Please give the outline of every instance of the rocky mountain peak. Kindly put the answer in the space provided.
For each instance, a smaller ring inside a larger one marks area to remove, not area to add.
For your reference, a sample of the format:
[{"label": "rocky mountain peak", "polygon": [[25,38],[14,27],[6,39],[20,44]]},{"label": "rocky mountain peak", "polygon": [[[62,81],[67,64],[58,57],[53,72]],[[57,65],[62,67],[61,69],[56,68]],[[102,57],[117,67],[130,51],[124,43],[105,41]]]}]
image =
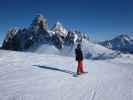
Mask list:
[{"label": "rocky mountain peak", "polygon": [[60,27],[64,26],[60,23],[62,22],[57,21],[56,24],[56,26],[62,26]]},{"label": "rocky mountain peak", "polygon": [[37,15],[33,20],[31,26],[33,29],[37,29],[41,28],[47,30],[48,30],[48,24],[47,19],[44,18],[43,15]]},{"label": "rocky mountain peak", "polygon": [[62,22],[57,21],[55,25],[53,26],[51,30],[56,33],[64,37],[66,37],[68,33],[68,32],[61,23]]}]

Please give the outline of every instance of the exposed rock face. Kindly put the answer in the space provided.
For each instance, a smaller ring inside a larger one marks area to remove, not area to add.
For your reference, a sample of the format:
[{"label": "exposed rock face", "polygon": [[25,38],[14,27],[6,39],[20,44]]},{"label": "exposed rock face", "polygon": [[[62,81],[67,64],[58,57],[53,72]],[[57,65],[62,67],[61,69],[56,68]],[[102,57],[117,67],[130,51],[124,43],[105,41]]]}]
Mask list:
[{"label": "exposed rock face", "polygon": [[45,18],[41,15],[37,15],[34,19],[31,25],[31,28],[34,30],[38,30],[40,28],[46,30],[48,30],[48,23],[46,19],[43,19]]},{"label": "exposed rock face", "polygon": [[67,46],[71,45],[70,46],[74,45],[75,41],[74,41],[76,37],[75,35],[77,35],[73,32],[69,31],[65,39],[65,45],[69,45]]},{"label": "exposed rock face", "polygon": [[3,49],[13,50],[17,50],[19,51],[23,50],[27,50],[31,48],[37,49],[40,46],[44,44],[47,44],[54,45],[56,48],[61,49],[66,45],[67,46],[74,46],[75,42],[76,42],[82,38],[86,38],[84,34],[77,31],[73,32],[69,31],[69,33],[60,22],[57,22],[50,31],[48,28],[48,24],[46,19],[41,15],[37,15],[33,20],[31,26],[28,28],[21,29],[17,28],[13,28],[10,30],[9,30],[5,39],[2,46]]},{"label": "exposed rock face", "polygon": [[38,46],[43,43],[49,42],[50,34],[47,32],[48,28],[47,20],[42,17],[44,16],[39,15],[37,16],[36,16],[31,25],[30,28],[19,29],[13,28],[12,29],[8,31],[7,35],[3,43],[2,49],[3,47],[3,49],[16,50],[26,50],[35,45]]},{"label": "exposed rock face", "polygon": [[20,40],[16,39],[18,30],[17,28],[14,28],[10,29],[7,33],[6,37],[3,43],[2,48],[9,50],[18,50],[19,46],[19,41]]}]

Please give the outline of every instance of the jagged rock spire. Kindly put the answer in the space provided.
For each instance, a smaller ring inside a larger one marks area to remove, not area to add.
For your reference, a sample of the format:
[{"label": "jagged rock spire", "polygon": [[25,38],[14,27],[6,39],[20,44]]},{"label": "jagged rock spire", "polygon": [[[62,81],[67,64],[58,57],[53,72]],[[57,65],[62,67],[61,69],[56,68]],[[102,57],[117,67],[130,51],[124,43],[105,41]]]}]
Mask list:
[{"label": "jagged rock spire", "polygon": [[61,23],[62,22],[57,21],[55,25],[53,26],[51,30],[56,33],[60,33],[58,34],[62,36],[65,37],[66,37],[68,33],[67,31]]},{"label": "jagged rock spire", "polygon": [[34,19],[32,23],[31,27],[36,29],[41,28],[47,30],[48,30],[48,24],[47,19],[44,18],[43,15],[37,15]]}]

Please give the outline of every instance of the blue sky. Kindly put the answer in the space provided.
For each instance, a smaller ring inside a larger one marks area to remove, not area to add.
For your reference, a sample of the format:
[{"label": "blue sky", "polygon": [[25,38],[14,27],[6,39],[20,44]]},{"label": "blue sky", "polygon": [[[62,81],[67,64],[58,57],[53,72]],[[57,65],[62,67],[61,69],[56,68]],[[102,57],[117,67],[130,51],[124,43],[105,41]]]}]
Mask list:
[{"label": "blue sky", "polygon": [[88,32],[91,38],[98,41],[103,40],[109,39],[122,33],[126,33],[130,35],[132,35],[133,31],[133,0],[0,0],[0,42],[2,42],[6,32],[7,32],[9,28],[16,26],[21,27],[28,27],[31,23],[35,15],[40,13],[44,15],[44,17],[48,19],[49,24],[50,28],[57,21],[59,21],[64,24],[65,27],[69,29],[76,29],[80,30],[84,32]]}]

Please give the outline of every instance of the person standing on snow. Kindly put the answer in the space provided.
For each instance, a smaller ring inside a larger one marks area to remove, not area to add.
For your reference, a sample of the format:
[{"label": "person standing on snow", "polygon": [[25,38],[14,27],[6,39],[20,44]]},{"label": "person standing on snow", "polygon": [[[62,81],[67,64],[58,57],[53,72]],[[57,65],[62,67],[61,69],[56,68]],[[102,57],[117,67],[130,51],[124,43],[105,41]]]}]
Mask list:
[{"label": "person standing on snow", "polygon": [[77,75],[79,75],[83,73],[84,73],[83,66],[83,54],[81,49],[81,45],[79,44],[78,44],[75,50],[76,61],[78,62],[77,71]]}]

